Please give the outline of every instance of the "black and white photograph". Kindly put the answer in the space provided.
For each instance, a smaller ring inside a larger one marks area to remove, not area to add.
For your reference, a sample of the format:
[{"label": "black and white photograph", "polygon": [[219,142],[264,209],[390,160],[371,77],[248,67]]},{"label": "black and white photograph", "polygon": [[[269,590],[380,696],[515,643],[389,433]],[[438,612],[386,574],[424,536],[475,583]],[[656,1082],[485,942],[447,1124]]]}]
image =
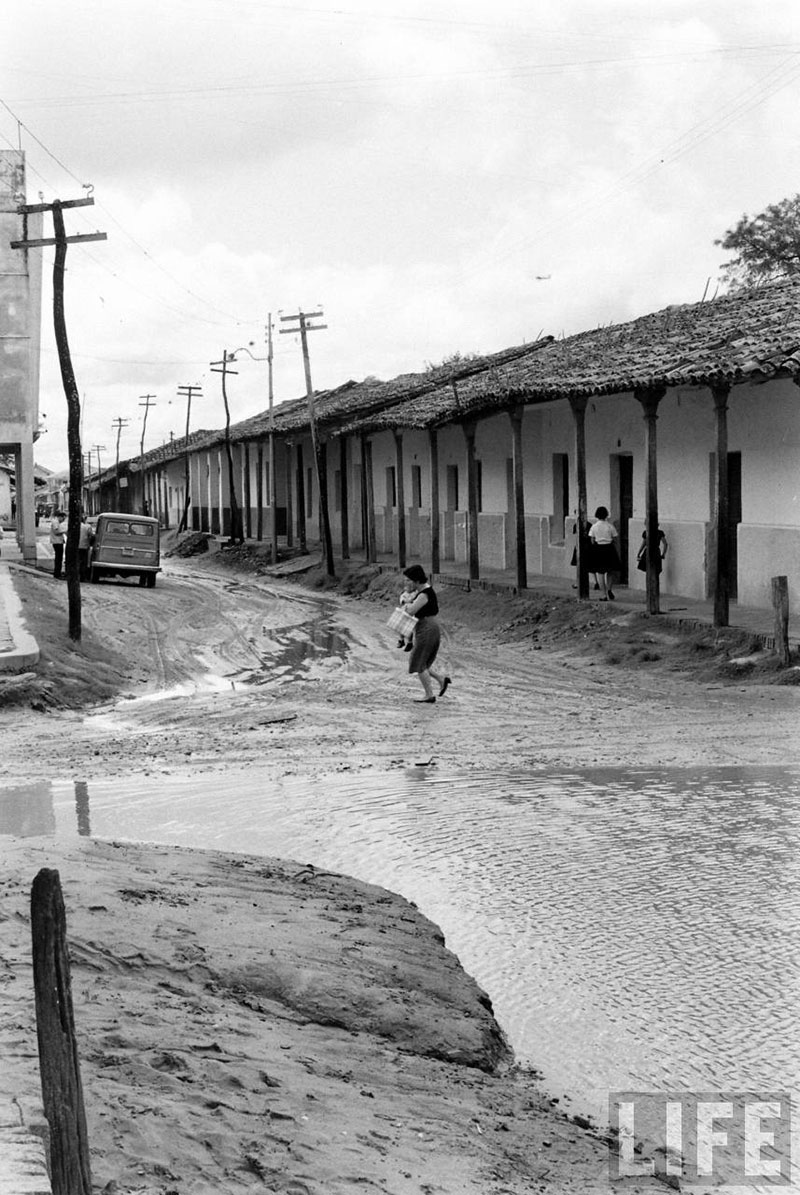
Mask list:
[{"label": "black and white photograph", "polygon": [[800,738],[800,7],[792,0],[298,0],[11,0],[3,8],[0,117],[0,1195],[627,1195],[800,1193]]}]

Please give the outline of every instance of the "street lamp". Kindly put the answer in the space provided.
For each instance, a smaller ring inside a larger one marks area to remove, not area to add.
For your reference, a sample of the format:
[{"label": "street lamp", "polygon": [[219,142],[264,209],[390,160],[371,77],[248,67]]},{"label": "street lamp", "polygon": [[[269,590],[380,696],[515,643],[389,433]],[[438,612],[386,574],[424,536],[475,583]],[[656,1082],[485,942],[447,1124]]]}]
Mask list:
[{"label": "street lamp", "polygon": [[268,383],[269,439],[268,443],[270,528],[271,560],[273,564],[277,564],[278,556],[276,507],[277,491],[275,469],[273,390],[273,376],[272,319],[270,314],[268,321],[267,333],[268,354],[266,358],[261,358],[254,355],[249,347],[243,346],[228,354],[230,360],[235,360],[237,354],[244,352],[253,360],[257,362],[268,361]]}]

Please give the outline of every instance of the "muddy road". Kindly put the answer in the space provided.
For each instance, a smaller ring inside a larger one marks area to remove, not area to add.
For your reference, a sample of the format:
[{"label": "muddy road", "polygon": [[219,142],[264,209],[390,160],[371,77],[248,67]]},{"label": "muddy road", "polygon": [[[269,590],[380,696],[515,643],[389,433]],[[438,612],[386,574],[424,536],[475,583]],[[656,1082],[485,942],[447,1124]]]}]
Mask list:
[{"label": "muddy road", "polygon": [[[446,587],[440,591],[444,637],[441,660],[454,685],[434,707],[414,703],[421,690],[385,621],[394,601],[390,580],[384,594],[356,597],[310,590],[295,582],[238,574],[211,558],[168,560],[155,591],[113,581],[83,588],[83,626],[114,661],[121,696],[89,711],[0,708],[3,777],[85,778],[142,772],[183,773],[253,765],[271,777],[399,768],[423,761],[442,770],[533,768],[551,766],[797,763],[798,688],[711,683],[665,668],[615,668],[598,655],[577,653],[568,641],[538,649],[533,640],[501,643],[491,627],[470,617],[469,595]],[[52,578],[30,572],[21,578],[25,609],[32,613],[43,600],[66,602],[66,587],[54,592]]]}]

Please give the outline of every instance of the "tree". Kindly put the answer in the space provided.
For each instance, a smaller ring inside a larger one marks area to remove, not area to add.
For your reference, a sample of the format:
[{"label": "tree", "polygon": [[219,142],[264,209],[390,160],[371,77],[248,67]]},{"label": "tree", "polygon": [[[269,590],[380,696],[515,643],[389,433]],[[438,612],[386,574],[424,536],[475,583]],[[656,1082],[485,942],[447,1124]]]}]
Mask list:
[{"label": "tree", "polygon": [[767,207],[764,211],[752,217],[744,215],[733,228],[727,230],[721,239],[715,240],[715,244],[737,255],[722,265],[722,278],[734,289],[759,286],[800,272],[800,193]]}]

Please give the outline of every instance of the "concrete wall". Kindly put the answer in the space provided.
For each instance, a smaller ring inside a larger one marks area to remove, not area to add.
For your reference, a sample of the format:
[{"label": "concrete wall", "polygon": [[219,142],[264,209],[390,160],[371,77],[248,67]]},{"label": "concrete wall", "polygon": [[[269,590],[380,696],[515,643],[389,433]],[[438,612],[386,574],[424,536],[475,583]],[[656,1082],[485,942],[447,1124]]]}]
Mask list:
[{"label": "concrete wall", "polygon": [[[26,563],[36,563],[36,541],[33,461],[33,442],[38,433],[42,250],[12,249],[10,242],[23,239],[25,231],[18,207],[26,203],[25,160],[23,151],[3,150],[0,154],[0,451],[15,453],[16,475],[17,535]],[[41,238],[43,222],[41,212],[28,216],[27,239]]]}]

